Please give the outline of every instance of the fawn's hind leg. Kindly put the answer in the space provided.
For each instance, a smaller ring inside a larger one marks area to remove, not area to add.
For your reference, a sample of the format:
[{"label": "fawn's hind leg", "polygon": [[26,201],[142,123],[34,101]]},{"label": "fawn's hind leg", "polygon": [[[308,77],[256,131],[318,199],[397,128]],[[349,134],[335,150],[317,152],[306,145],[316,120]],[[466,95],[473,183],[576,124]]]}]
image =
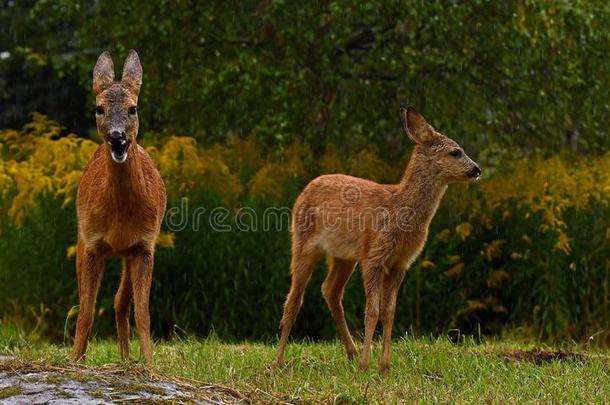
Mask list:
[{"label": "fawn's hind leg", "polygon": [[104,258],[90,252],[86,252],[83,244],[78,242],[76,260],[78,289],[79,293],[79,312],[77,320],[75,338],[72,350],[72,359],[76,361],[84,360],[86,350],[92,327],[97,293],[99,288],[104,268]]},{"label": "fawn's hind leg", "polygon": [[276,366],[281,366],[283,363],[283,356],[290,332],[302,305],[305,290],[316,264],[322,256],[322,252],[316,248],[306,252],[302,251],[297,254],[293,251],[291,266],[292,283],[290,291],[285,302],[283,316],[280,325],[281,331],[281,335],[274,364]]},{"label": "fawn's hind leg", "polygon": [[328,305],[332,315],[338,327],[341,339],[346,349],[347,355],[350,360],[354,358],[357,352],[345,318],[344,309],[342,304],[342,300],[345,287],[349,279],[355,268],[356,262],[337,258],[331,258],[327,276],[322,286],[322,293]]},{"label": "fawn's hind leg", "polygon": [[130,272],[125,259],[124,263],[122,275],[119,287],[115,297],[114,305],[117,331],[117,338],[120,354],[123,360],[129,360],[129,326],[130,310],[132,299],[132,286]]}]

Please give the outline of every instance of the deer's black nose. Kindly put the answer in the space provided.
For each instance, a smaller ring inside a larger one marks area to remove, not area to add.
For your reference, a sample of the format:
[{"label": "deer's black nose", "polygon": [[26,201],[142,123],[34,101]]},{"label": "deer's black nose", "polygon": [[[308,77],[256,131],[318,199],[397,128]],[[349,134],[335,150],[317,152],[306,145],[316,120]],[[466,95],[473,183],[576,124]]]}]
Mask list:
[{"label": "deer's black nose", "polygon": [[118,142],[123,141],[126,139],[126,135],[124,132],[116,131],[112,131],[109,135],[109,141],[110,143],[114,143]]},{"label": "deer's black nose", "polygon": [[475,167],[469,171],[467,175],[468,175],[469,178],[478,178],[481,174],[482,173],[481,168],[477,165],[475,165]]}]

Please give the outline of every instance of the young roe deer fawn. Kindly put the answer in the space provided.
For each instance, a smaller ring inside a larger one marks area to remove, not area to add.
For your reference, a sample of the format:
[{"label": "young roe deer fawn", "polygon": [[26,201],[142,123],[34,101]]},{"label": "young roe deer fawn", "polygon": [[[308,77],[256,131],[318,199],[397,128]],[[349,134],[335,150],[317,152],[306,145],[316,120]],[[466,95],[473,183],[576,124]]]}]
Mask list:
[{"label": "young roe deer fawn", "polygon": [[114,65],[107,51],[100,55],[93,71],[93,89],[96,94],[96,120],[98,133],[104,141],[95,152],[84,171],[77,195],[78,236],[76,260],[76,267],[80,308],[72,354],[74,360],[84,359],[93,321],[96,297],[104,270],[106,257],[119,256],[123,258],[123,269],[119,288],[114,302],[119,350],[123,359],[129,359],[129,321],[132,298],[134,302],[134,314],[144,360],[148,362],[152,361],[152,347],[150,335],[149,297],[152,279],[155,242],[159,233],[166,205],[166,193],[163,181],[148,154],[137,144],[138,124],[137,103],[142,80],[142,69],[137,53],[132,49],[125,60],[121,82],[114,82]]},{"label": "young roe deer fawn", "polygon": [[401,117],[407,134],[416,145],[401,183],[394,185],[383,185],[363,179],[339,174],[320,176],[309,183],[297,199],[293,208],[292,235],[291,288],[286,300],[281,325],[281,335],[274,365],[282,365],[284,352],[291,329],[302,305],[305,289],[316,264],[325,255],[329,257],[328,274],[322,286],[323,295],[337,324],[341,339],[351,360],[356,354],[356,349],[345,320],[342,298],[345,286],[358,262],[362,270],[366,297],[364,343],[359,365],[363,369],[368,367],[373,337],[381,307],[383,334],[380,373],[389,373],[391,335],[398,291],[408,268],[422,250],[428,235],[429,226],[448,184],[455,181],[477,179],[481,173],[479,166],[466,155],[457,143],[434,130],[413,107],[401,108]]}]

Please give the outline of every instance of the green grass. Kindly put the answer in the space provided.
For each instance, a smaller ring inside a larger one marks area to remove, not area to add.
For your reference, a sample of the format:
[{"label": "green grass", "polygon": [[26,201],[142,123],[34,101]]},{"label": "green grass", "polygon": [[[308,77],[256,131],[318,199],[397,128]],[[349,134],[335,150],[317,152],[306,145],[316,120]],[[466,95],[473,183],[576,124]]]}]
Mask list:
[{"label": "green grass", "polygon": [[[454,344],[446,339],[401,338],[393,343],[391,376],[384,378],[378,375],[376,361],[380,345],[375,346],[373,362],[369,371],[359,371],[356,362],[349,362],[340,343],[294,343],[288,346],[286,355],[287,365],[282,369],[271,371],[268,366],[273,359],[275,347],[270,345],[246,343],[242,344],[229,344],[210,338],[203,340],[177,340],[155,344],[153,371],[173,377],[184,377],[235,388],[255,402],[358,403],[397,402],[520,402],[525,401],[548,402],[602,402],[610,398],[609,359],[604,350],[588,350],[576,346],[569,349],[581,355],[557,361],[548,361],[538,365],[531,361],[510,361],[505,359],[506,353],[533,349],[533,345],[499,342]],[[33,345],[14,350],[16,355],[25,360],[41,360],[53,363],[65,363],[69,353],[69,347],[50,345]],[[116,344],[111,341],[96,341],[89,347],[87,363],[93,365],[120,363]],[[140,354],[137,340],[131,343],[132,356]]]}]

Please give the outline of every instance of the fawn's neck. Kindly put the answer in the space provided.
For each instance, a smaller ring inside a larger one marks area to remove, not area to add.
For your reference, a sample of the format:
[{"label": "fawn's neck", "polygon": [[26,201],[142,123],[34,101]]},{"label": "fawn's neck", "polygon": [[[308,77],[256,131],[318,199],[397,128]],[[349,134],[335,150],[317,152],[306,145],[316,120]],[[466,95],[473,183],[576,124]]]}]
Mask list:
[{"label": "fawn's neck", "polygon": [[423,231],[427,229],[434,215],[447,188],[447,183],[443,181],[431,170],[428,158],[416,146],[408,165],[404,176],[399,185],[399,204],[409,217],[408,222],[412,225],[414,229]]},{"label": "fawn's neck", "polygon": [[117,209],[124,209],[131,205],[131,203],[136,204],[146,195],[145,181],[137,151],[137,145],[134,144],[134,147],[129,151],[129,155],[127,159],[124,163],[117,163],[112,160],[109,153],[106,153],[107,168],[106,189],[110,200]]}]

